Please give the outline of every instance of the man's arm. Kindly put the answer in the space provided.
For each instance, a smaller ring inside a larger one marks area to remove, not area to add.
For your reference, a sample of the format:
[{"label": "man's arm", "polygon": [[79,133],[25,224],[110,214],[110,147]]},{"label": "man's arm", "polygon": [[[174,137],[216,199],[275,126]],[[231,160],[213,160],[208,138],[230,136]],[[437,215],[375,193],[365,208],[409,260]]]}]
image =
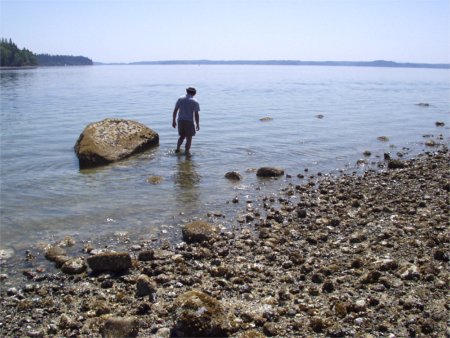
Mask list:
[{"label": "man's arm", "polygon": [[199,112],[197,111],[195,111],[195,115],[196,129],[198,131],[200,130],[199,121],[200,120],[199,117]]},{"label": "man's arm", "polygon": [[178,104],[178,100],[177,102],[174,109],[173,114],[173,120],[172,124],[173,128],[176,128],[177,122],[176,124],[176,119],[179,107]]}]

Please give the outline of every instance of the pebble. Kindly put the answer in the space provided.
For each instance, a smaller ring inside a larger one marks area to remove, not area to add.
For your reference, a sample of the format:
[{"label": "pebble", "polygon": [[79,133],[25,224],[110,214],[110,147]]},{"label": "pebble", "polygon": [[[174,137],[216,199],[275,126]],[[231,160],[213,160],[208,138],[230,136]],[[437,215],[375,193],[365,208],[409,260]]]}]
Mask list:
[{"label": "pebble", "polygon": [[13,257],[15,253],[13,249],[8,248],[6,249],[0,249],[0,261],[3,260],[7,260]]},{"label": "pebble", "polygon": [[18,292],[17,288],[13,287],[9,288],[7,290],[7,295],[12,296],[12,295],[16,295]]},{"label": "pebble", "polygon": [[363,318],[359,317],[357,319],[356,317],[354,321],[355,325],[359,326],[362,325],[362,324],[364,320]]}]

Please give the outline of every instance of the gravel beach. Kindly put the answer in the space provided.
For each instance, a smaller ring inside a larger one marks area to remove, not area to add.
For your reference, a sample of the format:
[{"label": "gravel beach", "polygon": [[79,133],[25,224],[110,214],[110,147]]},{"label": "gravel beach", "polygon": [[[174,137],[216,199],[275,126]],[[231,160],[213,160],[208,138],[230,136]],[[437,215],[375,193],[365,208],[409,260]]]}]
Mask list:
[{"label": "gravel beach", "polygon": [[57,244],[48,245],[42,253],[56,267],[42,268],[31,252],[27,258],[30,268],[23,269],[21,278],[13,283],[11,273],[3,267],[1,277],[0,335],[4,337],[178,337],[195,336],[266,337],[450,337],[449,258],[450,253],[449,210],[449,153],[446,145],[436,144],[427,152],[410,159],[382,161],[384,167],[379,170],[368,170],[360,175],[343,175],[333,178],[325,175],[309,180],[287,182],[282,190],[271,195],[236,203],[236,228],[223,229],[213,222],[198,221],[183,226],[183,242],[161,245],[150,242],[131,243],[114,253],[88,245],[78,247],[69,238]]}]

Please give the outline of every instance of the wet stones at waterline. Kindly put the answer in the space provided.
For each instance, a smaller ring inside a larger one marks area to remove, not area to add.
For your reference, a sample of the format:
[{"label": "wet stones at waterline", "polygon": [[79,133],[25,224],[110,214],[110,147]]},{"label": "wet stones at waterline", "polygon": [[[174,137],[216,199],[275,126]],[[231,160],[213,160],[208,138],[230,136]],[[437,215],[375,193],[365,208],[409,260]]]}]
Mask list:
[{"label": "wet stones at waterline", "polygon": [[188,243],[196,243],[200,242],[207,241],[213,238],[219,231],[218,227],[203,221],[195,221],[190,223],[183,226],[182,230],[183,240]]},{"label": "wet stones at waterline", "polygon": [[141,152],[159,144],[159,135],[155,131],[144,125],[135,121],[120,119],[106,119],[99,122],[92,123],[87,126],[81,134],[75,145],[74,149],[79,160],[80,168],[88,168],[106,164],[118,161],[137,153]]},{"label": "wet stones at waterline", "polygon": [[131,268],[132,264],[131,257],[129,253],[123,252],[107,252],[88,257],[86,261],[88,265],[94,273],[101,272],[122,272],[127,270]]}]

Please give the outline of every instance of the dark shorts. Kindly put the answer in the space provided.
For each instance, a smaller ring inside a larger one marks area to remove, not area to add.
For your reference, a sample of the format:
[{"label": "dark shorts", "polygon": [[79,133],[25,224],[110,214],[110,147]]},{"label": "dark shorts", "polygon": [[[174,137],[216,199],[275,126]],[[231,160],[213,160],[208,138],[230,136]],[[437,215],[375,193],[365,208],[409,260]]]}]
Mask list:
[{"label": "dark shorts", "polygon": [[188,137],[190,137],[195,136],[196,132],[195,130],[195,126],[193,121],[179,120],[178,121],[178,130],[179,136]]}]

